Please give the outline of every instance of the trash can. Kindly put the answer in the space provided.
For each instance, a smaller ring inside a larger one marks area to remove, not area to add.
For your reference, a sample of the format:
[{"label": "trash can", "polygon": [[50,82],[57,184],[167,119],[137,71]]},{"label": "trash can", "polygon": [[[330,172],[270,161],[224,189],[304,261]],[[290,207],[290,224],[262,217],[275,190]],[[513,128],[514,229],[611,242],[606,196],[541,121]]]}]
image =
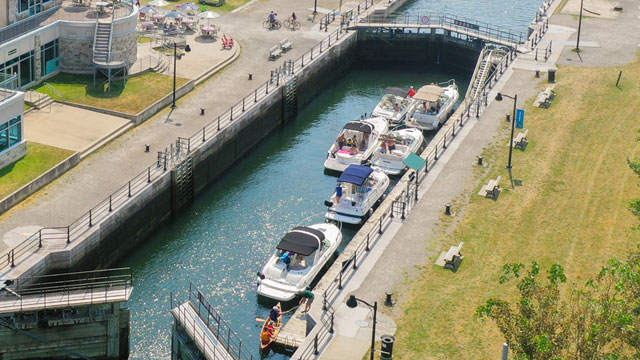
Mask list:
[{"label": "trash can", "polygon": [[393,346],[395,339],[393,336],[389,335],[382,335],[381,338],[381,358],[384,359],[392,359],[393,357]]},{"label": "trash can", "polygon": [[555,83],[555,81],[556,73],[557,69],[548,69],[548,82],[551,83]]}]

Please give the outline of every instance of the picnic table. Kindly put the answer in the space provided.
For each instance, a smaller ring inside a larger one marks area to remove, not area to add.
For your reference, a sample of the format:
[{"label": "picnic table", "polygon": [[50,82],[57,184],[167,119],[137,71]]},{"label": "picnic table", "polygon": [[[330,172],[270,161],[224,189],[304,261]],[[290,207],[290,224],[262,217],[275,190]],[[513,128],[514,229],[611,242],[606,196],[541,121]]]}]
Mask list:
[{"label": "picnic table", "polygon": [[141,27],[144,31],[145,30],[153,29],[155,25],[154,24],[153,22],[144,22],[142,24],[141,22]]},{"label": "picnic table", "polygon": [[164,15],[160,14],[155,14],[157,15],[153,15],[152,17],[154,21],[159,22],[164,21],[165,17]]},{"label": "picnic table", "polygon": [[192,19],[187,18],[187,19],[182,20],[181,24],[183,24],[187,30],[191,30],[191,25],[192,25],[196,22]]},{"label": "picnic table", "polygon": [[215,26],[205,26],[201,28],[202,32],[209,36],[214,36],[217,32],[217,28],[216,30]]}]

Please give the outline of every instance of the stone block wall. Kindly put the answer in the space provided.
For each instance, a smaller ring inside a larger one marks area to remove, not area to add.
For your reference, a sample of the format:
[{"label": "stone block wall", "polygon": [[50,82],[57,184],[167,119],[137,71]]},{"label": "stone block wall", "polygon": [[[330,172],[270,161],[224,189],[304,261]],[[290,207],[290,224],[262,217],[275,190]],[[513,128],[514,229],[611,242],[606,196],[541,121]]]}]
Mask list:
[{"label": "stone block wall", "polygon": [[112,57],[114,61],[125,61],[125,57],[128,60],[129,64],[133,64],[137,58],[137,32],[132,32],[132,33],[117,37],[112,38],[112,44],[111,51]]},{"label": "stone block wall", "polygon": [[70,39],[60,38],[59,44],[60,62],[60,69],[63,71],[68,71],[79,72],[84,71],[89,72],[93,72],[92,68],[93,50],[93,39]]},{"label": "stone block wall", "polygon": [[10,164],[20,159],[26,155],[27,151],[27,142],[23,140],[20,144],[13,147],[1,153],[0,154],[0,169],[1,169]]}]

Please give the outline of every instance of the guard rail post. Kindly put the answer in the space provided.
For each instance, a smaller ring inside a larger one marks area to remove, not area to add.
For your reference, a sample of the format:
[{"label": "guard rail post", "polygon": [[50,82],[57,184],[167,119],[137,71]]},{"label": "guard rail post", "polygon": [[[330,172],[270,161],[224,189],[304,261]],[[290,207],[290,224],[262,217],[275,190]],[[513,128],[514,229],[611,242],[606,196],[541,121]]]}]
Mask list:
[{"label": "guard rail post", "polygon": [[330,322],[330,326],[329,333],[332,334],[334,333],[334,313],[331,313]]},{"label": "guard rail post", "polygon": [[382,224],[384,213],[379,219],[379,225],[378,234],[382,234]]},{"label": "guard rail post", "polygon": [[92,221],[92,209],[90,209],[89,214],[89,227],[92,227],[93,226]]},{"label": "guard rail post", "polygon": [[70,242],[70,228],[71,227],[67,226],[67,244],[71,243]]},{"label": "guard rail post", "polygon": [[40,229],[39,232],[39,246],[37,247],[41,248],[42,246],[42,229]]},{"label": "guard rail post", "polygon": [[318,347],[318,335],[317,332],[314,338],[314,355],[318,355],[319,354]]},{"label": "guard rail post", "polygon": [[342,274],[344,270],[344,268],[340,270],[339,275],[339,284],[338,289],[342,290],[343,286],[342,285]]},{"label": "guard rail post", "polygon": [[371,250],[370,249],[369,242],[370,238],[369,234],[367,234],[366,241],[366,246],[365,248],[367,252]]},{"label": "guard rail post", "polygon": [[353,260],[353,269],[356,270],[357,268],[357,249],[355,253],[354,251]]}]

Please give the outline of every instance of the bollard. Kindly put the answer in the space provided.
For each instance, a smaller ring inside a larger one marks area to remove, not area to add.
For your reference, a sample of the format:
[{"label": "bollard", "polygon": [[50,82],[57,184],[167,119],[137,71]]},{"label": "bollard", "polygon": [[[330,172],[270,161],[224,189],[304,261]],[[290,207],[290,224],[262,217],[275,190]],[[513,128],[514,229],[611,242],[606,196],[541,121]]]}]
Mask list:
[{"label": "bollard", "polygon": [[453,215],[452,214],[451,208],[451,204],[449,203],[448,202],[445,206],[445,214],[449,216]]},{"label": "bollard", "polygon": [[540,70],[535,70],[535,77],[538,78],[540,77]]},{"label": "bollard", "polygon": [[254,74],[250,73],[248,75],[248,80],[252,80],[253,75]]},{"label": "bollard", "polygon": [[508,360],[508,357],[509,347],[507,343],[503,343],[502,356],[502,360]]},{"label": "bollard", "polygon": [[482,156],[478,156],[477,159],[477,165],[482,166],[483,166],[483,158]]},{"label": "bollard", "polygon": [[511,114],[506,114],[506,121],[509,122],[511,121]]},{"label": "bollard", "polygon": [[205,115],[205,109],[206,108],[202,107],[200,109],[200,115],[203,116]]},{"label": "bollard", "polygon": [[386,291],[385,294],[386,295],[385,302],[384,302],[386,306],[393,306],[394,304],[394,302],[392,298],[393,292],[391,291]]},{"label": "bollard", "polygon": [[150,150],[150,146],[149,144],[145,144],[145,152],[147,152],[147,154]]},{"label": "bollard", "polygon": [[556,69],[548,69],[548,82],[551,83],[555,83]]}]

